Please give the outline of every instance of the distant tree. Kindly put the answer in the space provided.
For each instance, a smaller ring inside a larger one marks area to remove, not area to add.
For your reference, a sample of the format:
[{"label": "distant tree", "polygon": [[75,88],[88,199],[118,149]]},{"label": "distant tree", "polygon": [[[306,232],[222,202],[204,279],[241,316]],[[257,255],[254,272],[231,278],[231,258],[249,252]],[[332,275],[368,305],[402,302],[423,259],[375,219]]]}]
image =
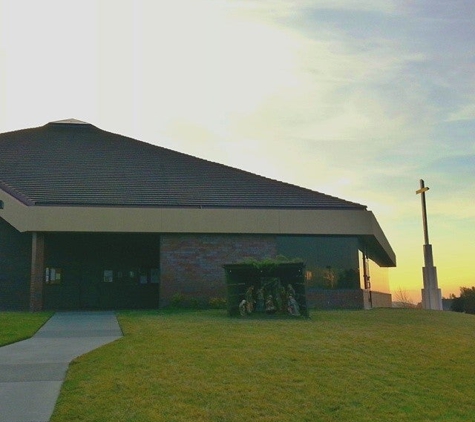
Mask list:
[{"label": "distant tree", "polygon": [[395,300],[394,301],[392,301],[397,303],[398,307],[403,308],[414,308],[417,306],[414,302],[410,297],[406,290],[403,290],[400,286],[399,289],[395,292],[394,296]]},{"label": "distant tree", "polygon": [[453,299],[451,307],[452,311],[469,313],[470,314],[475,314],[475,287],[472,286],[471,288],[465,287],[460,287],[460,296],[458,297],[453,296]]},{"label": "distant tree", "polygon": [[449,298],[450,300],[451,298],[451,307],[450,309],[455,312],[464,312],[463,305],[463,298],[455,296],[454,294],[451,294]]}]

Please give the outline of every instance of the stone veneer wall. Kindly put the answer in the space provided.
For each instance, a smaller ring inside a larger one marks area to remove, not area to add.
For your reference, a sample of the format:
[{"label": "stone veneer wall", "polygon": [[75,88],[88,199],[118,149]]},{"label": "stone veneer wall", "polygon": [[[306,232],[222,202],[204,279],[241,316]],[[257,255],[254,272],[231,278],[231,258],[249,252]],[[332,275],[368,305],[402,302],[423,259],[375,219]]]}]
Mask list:
[{"label": "stone veneer wall", "polygon": [[371,292],[372,302],[372,306],[373,308],[386,307],[392,307],[392,295],[389,293],[385,293],[373,291]]},{"label": "stone veneer wall", "polygon": [[241,261],[245,258],[253,258],[257,259],[274,258],[277,254],[276,236],[270,235],[184,234],[167,234],[161,236],[160,253],[161,282],[160,297],[161,306],[167,306],[176,294],[181,294],[186,298],[192,298],[206,303],[212,297],[226,298],[226,286],[223,265],[235,263]]}]

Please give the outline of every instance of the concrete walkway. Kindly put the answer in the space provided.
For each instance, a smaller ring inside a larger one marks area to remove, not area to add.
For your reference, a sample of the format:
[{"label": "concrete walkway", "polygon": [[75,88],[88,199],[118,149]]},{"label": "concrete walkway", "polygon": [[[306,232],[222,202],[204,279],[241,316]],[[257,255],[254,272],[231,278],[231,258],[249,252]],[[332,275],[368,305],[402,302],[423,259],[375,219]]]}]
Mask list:
[{"label": "concrete walkway", "polygon": [[114,312],[61,312],[54,315],[32,338],[0,348],[0,422],[48,422],[51,416],[70,362],[77,357],[121,337],[122,334]]}]

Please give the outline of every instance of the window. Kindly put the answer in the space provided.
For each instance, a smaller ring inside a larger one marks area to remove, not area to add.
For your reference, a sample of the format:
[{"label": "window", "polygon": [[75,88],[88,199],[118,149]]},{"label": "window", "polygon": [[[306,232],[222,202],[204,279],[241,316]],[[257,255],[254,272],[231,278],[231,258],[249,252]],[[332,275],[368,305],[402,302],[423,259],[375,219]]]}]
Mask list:
[{"label": "window", "polygon": [[45,270],[45,283],[48,284],[61,284],[62,280],[62,269],[60,268],[48,267]]},{"label": "window", "polygon": [[109,283],[113,282],[113,270],[104,270],[104,276],[103,281],[105,282],[109,282]]},{"label": "window", "polygon": [[107,283],[130,284],[138,284],[142,285],[149,284],[159,284],[160,277],[160,273],[158,268],[153,268],[143,267],[141,268],[122,268],[117,270],[113,269],[107,269],[103,271],[103,282]]}]

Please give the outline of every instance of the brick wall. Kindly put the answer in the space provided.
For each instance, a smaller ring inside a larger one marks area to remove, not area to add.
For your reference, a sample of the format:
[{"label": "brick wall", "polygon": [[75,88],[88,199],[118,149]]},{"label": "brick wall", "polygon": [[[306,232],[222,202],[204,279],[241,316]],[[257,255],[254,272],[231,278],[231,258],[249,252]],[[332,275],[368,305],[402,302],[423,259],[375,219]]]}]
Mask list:
[{"label": "brick wall", "polygon": [[226,297],[226,286],[223,265],[238,262],[247,257],[259,259],[272,258],[277,256],[276,237],[271,235],[246,235],[172,234],[161,236],[160,252],[161,282],[160,301],[162,306],[166,306],[176,293],[180,293],[189,298],[193,298],[206,302],[212,297]]}]

